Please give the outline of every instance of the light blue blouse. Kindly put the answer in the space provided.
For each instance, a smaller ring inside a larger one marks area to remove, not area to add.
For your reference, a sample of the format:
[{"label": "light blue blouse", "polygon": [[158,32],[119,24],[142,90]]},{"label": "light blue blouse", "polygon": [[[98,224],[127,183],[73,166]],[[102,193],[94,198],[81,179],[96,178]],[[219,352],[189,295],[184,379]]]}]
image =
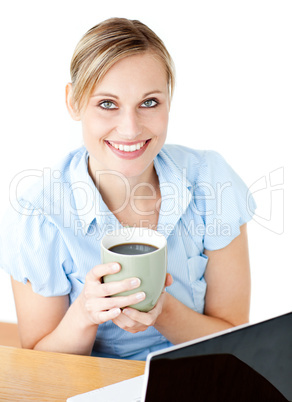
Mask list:
[{"label": "light blue blouse", "polygon": [[[88,152],[82,147],[71,153],[52,169],[44,169],[41,179],[19,198],[13,202],[1,225],[0,236],[0,266],[18,281],[25,283],[29,279],[35,292],[47,297],[69,294],[71,304],[78,297],[84,284],[86,274],[96,265],[100,263],[100,240],[105,233],[120,227],[120,223],[107,207],[88,173]],[[213,151],[199,151],[176,145],[165,145],[154,160],[154,165],[159,178],[162,200],[157,230],[167,238],[168,248],[168,272],[172,274],[174,283],[166,290],[187,306],[200,313],[204,313],[204,303],[206,288],[204,274],[208,260],[203,249],[214,250],[227,246],[240,232],[240,226],[251,219],[255,209],[255,203],[245,184],[219,154]],[[171,345],[153,326],[142,333],[132,334],[121,329],[110,321],[99,326],[93,354],[103,356],[137,359],[145,359],[149,352]]]}]

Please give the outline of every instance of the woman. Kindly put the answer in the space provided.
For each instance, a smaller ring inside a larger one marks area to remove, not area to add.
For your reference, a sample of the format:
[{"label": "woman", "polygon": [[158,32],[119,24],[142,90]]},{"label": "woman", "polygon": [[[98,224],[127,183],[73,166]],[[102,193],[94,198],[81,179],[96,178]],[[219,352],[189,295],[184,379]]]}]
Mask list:
[{"label": "woman", "polygon": [[[6,219],[7,231],[4,224],[1,239],[1,266],[11,274],[22,347],[40,350],[136,359],[145,359],[148,353],[161,348],[209,334],[247,322],[249,317],[250,279],[246,223],[251,217],[254,206],[253,199],[247,209],[247,188],[218,153],[193,150],[183,146],[165,145],[169,112],[174,83],[174,67],[170,56],[161,40],[147,27],[138,21],[123,19],[110,19],[94,27],[86,33],[77,46],[71,62],[71,82],[66,87],[66,104],[73,120],[81,121],[85,146],[71,153],[52,170],[48,184],[43,180],[23,195]],[[102,277],[120,270],[119,264],[100,264],[100,241],[105,231],[121,226],[146,226],[159,231],[168,238],[168,273],[164,290],[155,308],[146,314],[127,307],[144,299],[146,294],[139,292],[140,278],[130,278],[122,282],[102,283]],[[129,289],[138,289],[133,296],[111,298],[107,296]]]}]

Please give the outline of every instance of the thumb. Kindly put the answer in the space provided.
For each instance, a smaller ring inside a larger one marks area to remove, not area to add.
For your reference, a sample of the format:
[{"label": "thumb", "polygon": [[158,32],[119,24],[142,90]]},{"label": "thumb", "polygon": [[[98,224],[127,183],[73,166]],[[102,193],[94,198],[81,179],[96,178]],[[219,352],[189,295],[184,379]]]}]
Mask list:
[{"label": "thumb", "polygon": [[171,286],[173,282],[173,278],[171,274],[167,273],[165,283],[165,287]]}]

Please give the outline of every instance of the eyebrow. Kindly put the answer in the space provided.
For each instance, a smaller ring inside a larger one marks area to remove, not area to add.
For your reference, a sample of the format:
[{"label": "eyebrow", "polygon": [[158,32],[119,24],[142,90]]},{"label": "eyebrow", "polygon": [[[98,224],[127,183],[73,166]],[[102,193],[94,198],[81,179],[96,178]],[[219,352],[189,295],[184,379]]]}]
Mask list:
[{"label": "eyebrow", "polygon": [[[119,97],[113,94],[107,93],[95,93],[97,94],[93,94],[92,97],[107,97],[112,98],[119,99]],[[160,90],[155,90],[148,92],[143,95],[142,98],[148,97],[149,95],[154,94],[160,94],[164,93]]]}]

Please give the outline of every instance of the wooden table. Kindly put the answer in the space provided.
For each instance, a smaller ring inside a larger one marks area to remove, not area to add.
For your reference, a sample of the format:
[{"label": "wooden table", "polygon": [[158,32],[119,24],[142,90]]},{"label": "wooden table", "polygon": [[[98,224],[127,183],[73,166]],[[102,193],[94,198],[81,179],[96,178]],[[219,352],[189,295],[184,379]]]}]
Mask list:
[{"label": "wooden table", "polygon": [[108,359],[64,354],[48,352],[42,352],[16,348],[0,346],[0,401],[33,401],[37,402],[56,401],[65,401],[69,397],[140,375],[144,373],[145,362],[139,361]]}]

